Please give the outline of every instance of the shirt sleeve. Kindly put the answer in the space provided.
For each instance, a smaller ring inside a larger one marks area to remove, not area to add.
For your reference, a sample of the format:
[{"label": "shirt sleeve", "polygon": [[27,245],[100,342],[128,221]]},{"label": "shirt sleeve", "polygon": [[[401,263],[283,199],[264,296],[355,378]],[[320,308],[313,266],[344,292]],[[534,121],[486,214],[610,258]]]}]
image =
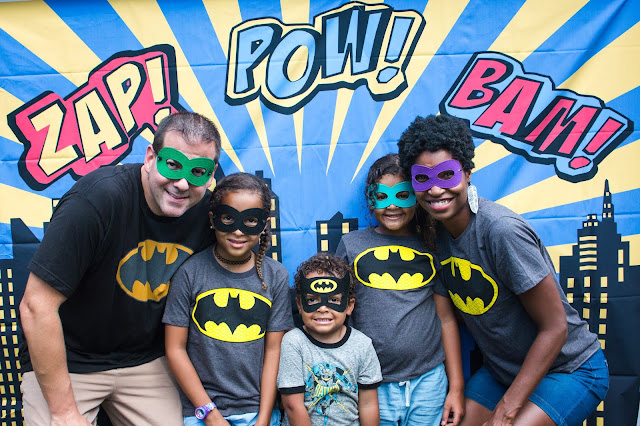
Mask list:
[{"label": "shirt sleeve", "polygon": [[272,287],[272,306],[267,327],[267,331],[271,332],[280,331],[285,331],[290,329],[294,326],[291,305],[289,288],[288,273],[284,267],[282,267],[276,270],[273,282],[267,284]]},{"label": "shirt sleeve", "polygon": [[94,207],[82,194],[72,193],[64,196],[56,208],[40,245],[28,267],[29,270],[68,298],[75,292],[86,272],[90,267],[102,244],[106,227],[102,222],[101,217]]},{"label": "shirt sleeve", "polygon": [[166,301],[165,309],[162,321],[163,323],[180,327],[189,327],[191,315],[191,284],[185,268],[183,264],[176,272],[171,279]]},{"label": "shirt sleeve", "polygon": [[341,239],[336,250],[336,256],[348,262],[349,262],[346,247],[344,242],[344,238],[341,238]]},{"label": "shirt sleeve", "polygon": [[541,242],[531,227],[523,220],[516,218],[506,217],[499,221],[495,222],[487,234],[487,245],[492,251],[496,270],[500,280],[504,283],[516,294],[520,294],[532,288],[545,278],[551,271],[542,254],[543,247]]},{"label": "shirt sleeve", "polygon": [[360,370],[360,374],[358,378],[358,386],[363,389],[371,389],[379,387],[382,381],[381,367],[375,350],[371,341],[369,340],[367,344],[363,349],[363,354],[362,367]]},{"label": "shirt sleeve", "polygon": [[302,357],[301,348],[299,344],[299,340],[295,338],[293,331],[284,335],[281,345],[281,351],[277,381],[277,387],[281,393],[286,394],[304,393],[305,389],[304,381],[305,373],[304,361]]}]

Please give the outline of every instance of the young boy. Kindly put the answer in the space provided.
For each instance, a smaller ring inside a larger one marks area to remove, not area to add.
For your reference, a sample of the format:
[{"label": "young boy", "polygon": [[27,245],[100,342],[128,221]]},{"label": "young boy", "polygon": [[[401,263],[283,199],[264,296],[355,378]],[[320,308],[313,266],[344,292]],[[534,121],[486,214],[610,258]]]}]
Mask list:
[{"label": "young boy", "polygon": [[379,425],[379,414],[377,388],[382,380],[380,365],[371,340],[363,334],[345,325],[346,316],[351,314],[355,303],[353,294],[354,280],[348,263],[333,255],[318,253],[300,265],[295,276],[296,302],[304,324],[302,328],[289,331],[282,340],[279,372],[277,382],[286,413],[284,425],[367,425]]}]

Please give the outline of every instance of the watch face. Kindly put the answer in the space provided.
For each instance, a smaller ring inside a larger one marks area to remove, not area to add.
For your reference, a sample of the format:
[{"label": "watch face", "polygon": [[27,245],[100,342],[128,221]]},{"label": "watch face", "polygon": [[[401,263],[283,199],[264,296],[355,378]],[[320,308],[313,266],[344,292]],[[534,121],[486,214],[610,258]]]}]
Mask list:
[{"label": "watch face", "polygon": [[205,419],[207,413],[204,408],[198,407],[195,411],[195,415],[197,419],[201,420]]}]

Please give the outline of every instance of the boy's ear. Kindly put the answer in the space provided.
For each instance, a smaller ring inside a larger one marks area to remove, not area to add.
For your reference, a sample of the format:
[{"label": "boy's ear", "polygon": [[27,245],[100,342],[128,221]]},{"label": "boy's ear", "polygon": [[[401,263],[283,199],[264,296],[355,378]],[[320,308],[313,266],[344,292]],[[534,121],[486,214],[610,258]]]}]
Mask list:
[{"label": "boy's ear", "polygon": [[298,310],[299,313],[303,312],[301,301],[301,297],[298,293],[298,295],[296,295],[295,299]]},{"label": "boy's ear", "polygon": [[351,315],[353,310],[355,306],[355,297],[350,297],[346,308],[345,312],[347,315]]}]

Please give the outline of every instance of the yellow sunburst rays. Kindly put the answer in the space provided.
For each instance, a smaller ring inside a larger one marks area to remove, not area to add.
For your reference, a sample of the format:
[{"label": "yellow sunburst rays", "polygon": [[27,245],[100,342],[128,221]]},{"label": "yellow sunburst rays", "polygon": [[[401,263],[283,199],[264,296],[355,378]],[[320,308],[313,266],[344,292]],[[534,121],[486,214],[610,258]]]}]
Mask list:
[{"label": "yellow sunburst rays", "polygon": [[[225,56],[228,62],[228,56],[229,38],[233,27],[242,22],[242,18],[238,1],[234,0],[203,0],[204,5],[211,21]],[[257,133],[259,140],[272,172],[275,175],[274,169],[269,147],[268,138],[259,99],[257,98],[245,104],[251,120]]]},{"label": "yellow sunburst rays", "polygon": [[427,22],[422,35],[413,53],[412,59],[406,70],[406,76],[408,87],[397,97],[384,103],[363,153],[351,181],[353,181],[371,153],[385,130],[417,82],[451,29],[468,3],[468,0],[430,0],[425,7],[423,14]]},{"label": "yellow sunburst rays", "polygon": [[[12,37],[48,65],[78,87],[87,81],[89,71],[98,65],[101,61],[91,50],[44,1],[0,3],[0,27]],[[9,223],[11,218],[20,218],[29,226],[40,227],[51,218],[52,199],[0,183],[0,199],[13,201],[3,203],[0,212],[0,222]],[[24,103],[5,90],[0,90],[0,109],[3,117]],[[0,135],[17,142],[16,138],[6,124],[6,118],[0,128]]]},{"label": "yellow sunburst rays", "polygon": [[164,43],[172,45],[175,49],[179,92],[193,110],[210,118],[217,126],[221,136],[222,148],[239,170],[243,171],[240,161],[231,145],[224,129],[206,96],[162,11],[155,0],[140,0],[136,1],[120,0],[108,0],[112,7],[143,46],[148,47],[158,44]]},{"label": "yellow sunburst rays", "polygon": [[[283,23],[288,24],[308,23],[310,6],[308,1],[292,0],[280,0]],[[298,161],[299,167],[299,173],[301,173],[302,152],[304,113],[304,108],[301,108],[293,114],[294,127]],[[304,72],[304,68],[300,71]]]},{"label": "yellow sunburst rays", "polygon": [[[337,89],[336,101],[330,141],[330,146],[327,164],[326,173],[327,175],[341,132],[343,127],[353,94],[353,90],[344,88]],[[370,4],[384,3],[382,1],[370,0],[360,0],[361,3]],[[346,67],[350,67],[349,62]]]},{"label": "yellow sunburst rays", "polygon": [[[0,88],[0,117],[6,118],[8,114],[24,104],[23,102],[4,89]],[[0,137],[10,140],[14,142],[19,143],[13,131],[9,128],[8,123],[6,119],[2,119],[0,122]]]},{"label": "yellow sunburst rays", "polygon": [[[496,202],[504,205],[521,214],[529,212],[577,202],[603,196],[604,180],[609,179],[610,187],[613,194],[626,191],[638,189],[640,180],[640,171],[637,167],[637,160],[640,156],[640,141],[636,140],[614,150],[598,166],[598,173],[590,180],[577,183],[571,183],[554,176],[504,197]],[[640,23],[637,23],[590,59],[559,87],[573,90],[579,93],[588,93],[600,98],[606,103],[640,86],[640,74],[634,72],[640,59]],[[549,247],[549,251],[557,267],[559,255],[571,255],[571,244]],[[629,241],[640,244],[640,235],[624,237]],[[635,264],[640,264],[640,254],[636,249]]]},{"label": "yellow sunburst rays", "polygon": [[[565,1],[549,0],[528,0],[519,10],[490,47],[489,51],[502,52],[522,62],[544,42],[570,19],[586,4],[589,0],[569,0]],[[487,140],[476,147],[474,160],[475,172],[511,154],[506,148],[499,144]]]}]

